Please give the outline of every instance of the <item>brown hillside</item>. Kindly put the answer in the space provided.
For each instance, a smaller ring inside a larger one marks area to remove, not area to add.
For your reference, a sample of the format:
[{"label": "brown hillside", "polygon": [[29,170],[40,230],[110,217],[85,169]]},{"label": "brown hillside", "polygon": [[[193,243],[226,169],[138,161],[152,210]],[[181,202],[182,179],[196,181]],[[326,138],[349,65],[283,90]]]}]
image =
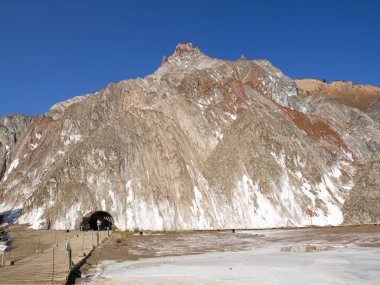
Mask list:
[{"label": "brown hillside", "polygon": [[296,86],[297,84],[298,95],[303,96],[326,96],[326,95],[330,98],[352,107],[354,107],[362,111],[366,112],[374,102],[380,100],[380,88],[375,86],[367,85],[356,85],[351,82],[341,81],[335,81],[330,84],[328,84],[316,79],[301,79],[299,80],[295,80]]}]

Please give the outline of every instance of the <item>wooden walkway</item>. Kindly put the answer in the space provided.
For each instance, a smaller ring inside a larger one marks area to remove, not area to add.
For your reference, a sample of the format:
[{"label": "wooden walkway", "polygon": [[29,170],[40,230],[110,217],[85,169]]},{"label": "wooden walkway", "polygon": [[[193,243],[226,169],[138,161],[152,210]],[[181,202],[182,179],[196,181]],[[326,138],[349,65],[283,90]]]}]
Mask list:
[{"label": "wooden walkway", "polygon": [[[14,266],[7,266],[0,267],[0,283],[9,285],[18,284],[28,285],[29,284],[65,284],[69,271],[68,253],[66,249],[66,242],[62,241],[56,245],[52,245],[51,247],[44,250],[40,253],[36,253],[15,262]],[[84,258],[83,252],[89,254],[97,243],[96,232],[92,231],[87,232],[72,232],[68,234],[72,251],[72,260],[75,265]],[[104,241],[108,236],[107,231],[101,231],[99,241]],[[0,259],[0,266],[1,266],[1,257]]]}]

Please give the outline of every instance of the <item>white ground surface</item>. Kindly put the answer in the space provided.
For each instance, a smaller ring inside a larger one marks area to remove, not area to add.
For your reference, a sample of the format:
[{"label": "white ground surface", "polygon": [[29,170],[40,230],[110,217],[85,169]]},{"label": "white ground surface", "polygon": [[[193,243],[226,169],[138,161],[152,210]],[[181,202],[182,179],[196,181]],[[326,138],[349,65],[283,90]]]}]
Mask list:
[{"label": "white ground surface", "polygon": [[[234,252],[217,252],[195,255],[168,257],[161,257],[122,262],[110,261],[104,261],[96,268],[95,273],[88,281],[93,280],[87,284],[141,284],[197,284],[201,285],[206,284],[312,284],[380,284],[380,247],[362,247],[357,244],[370,241],[375,242],[379,241],[379,234],[362,236],[359,234],[343,237],[337,241],[328,242],[324,239],[314,238],[311,243],[297,242],[294,238],[277,240],[277,236],[281,238],[293,233],[282,231],[262,231],[264,235],[270,239],[266,242],[253,240],[252,248],[244,251]],[[328,250],[313,252],[285,252],[280,249],[289,246],[301,247],[312,244],[320,248],[328,248]],[[349,243],[346,238],[351,238]]]}]

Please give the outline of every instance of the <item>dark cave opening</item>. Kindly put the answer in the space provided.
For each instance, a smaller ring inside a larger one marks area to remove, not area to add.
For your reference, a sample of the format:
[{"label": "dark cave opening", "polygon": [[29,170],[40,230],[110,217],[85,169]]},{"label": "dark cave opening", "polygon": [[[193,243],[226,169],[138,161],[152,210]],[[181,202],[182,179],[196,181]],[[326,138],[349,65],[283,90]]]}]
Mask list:
[{"label": "dark cave opening", "polygon": [[99,225],[99,230],[107,230],[111,229],[114,223],[112,217],[108,212],[104,211],[94,211],[89,213],[84,216],[82,221],[81,228],[83,230],[98,230],[98,223]]}]

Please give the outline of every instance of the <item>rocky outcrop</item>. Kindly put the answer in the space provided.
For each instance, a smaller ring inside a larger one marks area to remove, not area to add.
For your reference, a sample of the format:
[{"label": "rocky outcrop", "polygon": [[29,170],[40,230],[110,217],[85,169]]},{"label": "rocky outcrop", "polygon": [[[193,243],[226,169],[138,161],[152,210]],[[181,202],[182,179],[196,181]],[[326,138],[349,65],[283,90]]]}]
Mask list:
[{"label": "rocky outcrop", "polygon": [[181,43],[177,45],[175,51],[175,55],[178,54],[180,54],[184,52],[194,52],[198,53],[201,51],[197,48],[194,48],[192,44],[193,43],[189,43],[185,44]]},{"label": "rocky outcrop", "polygon": [[349,196],[346,200],[343,207],[344,217],[344,222],[348,224],[377,223],[379,223],[380,211],[380,161],[376,161],[363,165],[359,170],[356,179],[357,180]]},{"label": "rocky outcrop", "polygon": [[[0,183],[0,212],[12,209],[24,209],[18,223],[30,223],[34,228],[47,227],[62,229],[75,227],[78,217],[95,210],[105,210],[113,216],[117,227],[124,229],[140,228],[158,230],[274,227],[292,225],[302,226],[309,224],[308,210],[314,211],[313,223],[322,225],[342,223],[347,199],[351,199],[352,187],[363,188],[357,181],[357,172],[361,166],[379,159],[380,142],[379,123],[360,109],[320,96],[298,96],[295,82],[265,60],[251,61],[241,57],[237,62],[210,58],[190,44],[179,44],[175,51],[153,74],[141,79],[122,81],[108,86],[95,94],[90,94],[59,103],[44,115],[32,119],[17,143],[17,150],[10,159],[10,166]],[[376,212],[370,212],[373,221],[379,219]],[[354,190],[361,195],[366,194],[360,190]]]}]

